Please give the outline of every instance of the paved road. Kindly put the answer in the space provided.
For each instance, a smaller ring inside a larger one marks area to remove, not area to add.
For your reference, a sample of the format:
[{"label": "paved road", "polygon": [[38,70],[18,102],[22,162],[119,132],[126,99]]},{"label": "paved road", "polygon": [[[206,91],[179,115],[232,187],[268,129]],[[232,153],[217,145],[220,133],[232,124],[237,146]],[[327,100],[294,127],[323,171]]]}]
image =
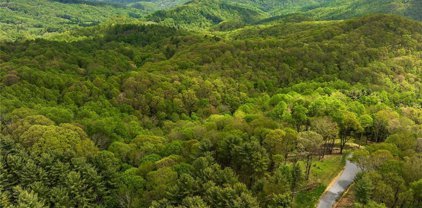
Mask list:
[{"label": "paved road", "polygon": [[360,169],[353,163],[348,160],[347,159],[346,164],[344,170],[341,175],[336,180],[328,189],[323,195],[320,199],[319,203],[317,207],[318,208],[330,208],[334,205],[336,201],[351,184],[356,176],[360,171]]}]

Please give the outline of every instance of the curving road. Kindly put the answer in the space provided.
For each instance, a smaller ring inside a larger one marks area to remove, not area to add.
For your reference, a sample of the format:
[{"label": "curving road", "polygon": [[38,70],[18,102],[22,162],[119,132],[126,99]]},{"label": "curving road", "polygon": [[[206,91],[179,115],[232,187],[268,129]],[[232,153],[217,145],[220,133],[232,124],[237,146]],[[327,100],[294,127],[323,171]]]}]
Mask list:
[{"label": "curving road", "polygon": [[317,207],[318,208],[331,208],[347,189],[351,184],[356,176],[361,170],[353,163],[348,160],[347,159],[345,167],[343,171],[339,177],[335,179],[335,181],[329,186],[320,199],[319,203]]}]

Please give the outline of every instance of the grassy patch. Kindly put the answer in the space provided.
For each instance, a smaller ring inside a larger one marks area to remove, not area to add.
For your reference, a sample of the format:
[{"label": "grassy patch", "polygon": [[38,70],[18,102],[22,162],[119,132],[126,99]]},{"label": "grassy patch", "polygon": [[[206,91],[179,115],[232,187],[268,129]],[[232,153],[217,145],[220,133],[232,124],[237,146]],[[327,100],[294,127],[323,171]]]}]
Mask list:
[{"label": "grassy patch", "polygon": [[339,172],[344,168],[345,162],[342,157],[341,155],[329,155],[331,156],[327,156],[322,160],[313,162],[313,163],[310,176],[310,182],[313,183],[317,183],[322,184],[326,186],[330,183],[333,178],[337,176]]},{"label": "grassy patch", "polygon": [[321,184],[316,187],[310,190],[306,190],[298,192],[295,199],[295,206],[293,207],[304,208],[314,208],[320,197],[324,191],[326,187],[326,186]]}]

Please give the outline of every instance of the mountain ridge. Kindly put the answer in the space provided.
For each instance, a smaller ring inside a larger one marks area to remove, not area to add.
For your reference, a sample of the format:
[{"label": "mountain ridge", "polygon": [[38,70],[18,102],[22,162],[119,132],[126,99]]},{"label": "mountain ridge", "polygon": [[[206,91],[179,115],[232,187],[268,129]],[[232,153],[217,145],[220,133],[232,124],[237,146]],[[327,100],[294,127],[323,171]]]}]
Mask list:
[{"label": "mountain ridge", "polygon": [[[157,22],[162,22],[187,28],[199,28],[203,29],[209,27],[214,28],[223,23],[220,27],[237,28],[247,24],[272,21],[277,19],[282,20],[293,17],[299,17],[303,19],[316,20],[338,20],[378,13],[393,14],[409,17],[418,20],[422,20],[422,15],[411,11],[422,10],[422,3],[418,1],[410,1],[405,3],[400,0],[383,0],[363,1],[359,0],[347,1],[341,0],[301,1],[289,4],[284,1],[267,1],[277,6],[271,10],[265,9],[264,1],[244,0],[233,1],[217,0],[193,0],[184,5],[165,11],[159,11],[151,15],[148,19]],[[233,17],[223,14],[231,11],[225,11],[223,7],[210,6],[212,5],[229,5],[233,7],[248,9],[244,11],[238,11],[238,15]],[[219,21],[208,21],[203,17],[209,14],[217,14],[212,16],[217,18]],[[247,15],[247,10],[251,11],[255,11],[262,14],[251,17]],[[231,22],[234,26],[229,26]]]},{"label": "mountain ridge", "polygon": [[[292,2],[288,1],[272,1],[238,0],[234,1],[220,0],[201,0],[172,2],[165,0],[143,1],[101,1],[93,0],[88,2],[99,3],[98,5],[81,3],[83,1],[61,0],[56,1],[50,0],[37,0],[33,1],[23,0],[17,0],[0,3],[0,25],[2,29],[0,33],[0,39],[14,40],[24,38],[34,38],[47,37],[53,34],[95,25],[106,22],[111,18],[120,17],[117,22],[131,22],[153,21],[158,23],[192,30],[225,31],[233,30],[248,25],[285,21],[322,20],[338,20],[367,15],[373,13],[390,13],[410,17],[417,20],[421,20],[422,1],[411,1],[404,3],[399,0],[389,0],[385,1],[377,0],[366,1],[358,0],[347,1],[343,0],[304,0]],[[57,1],[66,2],[75,2],[72,4],[64,4]],[[110,2],[116,5],[109,5]]]}]

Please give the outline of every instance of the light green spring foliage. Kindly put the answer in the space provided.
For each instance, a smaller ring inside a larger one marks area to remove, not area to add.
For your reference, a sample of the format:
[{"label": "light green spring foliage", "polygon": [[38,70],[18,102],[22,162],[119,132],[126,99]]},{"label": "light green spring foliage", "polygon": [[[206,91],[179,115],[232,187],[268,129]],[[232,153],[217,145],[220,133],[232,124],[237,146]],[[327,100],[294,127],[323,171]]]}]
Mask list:
[{"label": "light green spring foliage", "polygon": [[422,4],[419,0],[373,0],[369,1],[363,0],[319,0],[309,1],[305,0],[299,1],[285,1],[273,1],[284,5],[273,10],[273,13],[283,15],[290,13],[301,13],[307,16],[318,19],[344,19],[374,13],[380,13],[404,15],[412,18],[421,20],[422,18],[421,14],[416,11],[420,11]]},{"label": "light green spring foliage", "polygon": [[[231,30],[250,24],[284,21],[345,19],[375,13],[397,14],[420,20],[422,18],[419,12],[422,8],[422,2],[415,0],[404,1],[400,0],[377,0],[369,1],[355,0],[351,1],[339,0],[322,1],[318,0],[310,1],[306,0],[296,1],[264,1],[242,0],[231,1],[221,0],[169,1],[165,0],[149,1],[126,1],[68,0],[58,0],[54,1],[42,0],[29,1],[25,0],[5,0],[0,3],[0,40],[14,41],[20,39],[32,39],[42,37],[47,38],[71,30],[97,25],[104,22],[108,24],[115,22],[119,23],[138,20],[159,22],[163,25],[191,30]],[[115,21],[108,21],[113,17]]]},{"label": "light green spring foliage", "polygon": [[264,23],[281,21],[320,20],[338,20],[362,16],[375,13],[394,14],[405,16],[418,20],[422,20],[422,17],[419,11],[422,9],[422,2],[415,0],[404,1],[402,0],[374,0],[370,1],[362,0],[302,0],[296,1],[284,0],[280,1],[268,0],[237,0],[233,1],[219,0],[194,0],[182,6],[166,11],[159,11],[150,16],[148,19],[153,21],[160,22],[166,25],[180,27],[191,30],[194,29],[205,29],[210,28],[220,30],[228,30],[241,27],[246,24],[257,23]]},{"label": "light green spring foliage", "polygon": [[[298,198],[308,191],[316,194],[324,186],[311,172],[315,161],[338,148],[349,150],[348,141],[366,145],[364,149],[355,152],[353,160],[366,171],[357,181],[356,201],[358,207],[419,207],[421,202],[422,144],[421,73],[422,23],[402,17],[389,15],[372,15],[349,20],[317,21],[310,14],[304,22],[297,18],[256,22],[270,16],[269,6],[272,1],[213,2],[209,0],[191,2],[176,9],[158,12],[147,17],[160,23],[145,22],[122,17],[108,20],[108,11],[125,13],[134,9],[105,5],[65,4],[43,1],[10,3],[21,6],[39,3],[57,10],[52,14],[85,11],[79,18],[89,19],[91,11],[104,12],[102,23],[92,27],[73,26],[77,29],[55,35],[29,32],[31,38],[39,35],[42,39],[0,43],[0,111],[1,115],[0,154],[0,206],[11,207],[285,207],[313,206],[313,199],[306,202]],[[41,9],[43,28],[57,27],[56,17],[51,18]],[[29,13],[11,13],[32,24],[39,20],[29,18],[35,11]],[[22,37],[22,33],[2,30],[7,37]],[[292,8],[305,7],[307,2],[298,0]],[[73,27],[62,26],[63,31]],[[126,5],[135,2],[121,1]]]},{"label": "light green spring foliage", "polygon": [[40,37],[47,33],[58,33],[73,29],[96,25],[113,17],[127,17],[138,18],[146,14],[144,11],[133,8],[128,8],[106,5],[72,4],[65,4],[57,2],[45,0],[35,0],[33,1],[23,0],[0,1],[0,40],[6,40],[29,39]]}]

